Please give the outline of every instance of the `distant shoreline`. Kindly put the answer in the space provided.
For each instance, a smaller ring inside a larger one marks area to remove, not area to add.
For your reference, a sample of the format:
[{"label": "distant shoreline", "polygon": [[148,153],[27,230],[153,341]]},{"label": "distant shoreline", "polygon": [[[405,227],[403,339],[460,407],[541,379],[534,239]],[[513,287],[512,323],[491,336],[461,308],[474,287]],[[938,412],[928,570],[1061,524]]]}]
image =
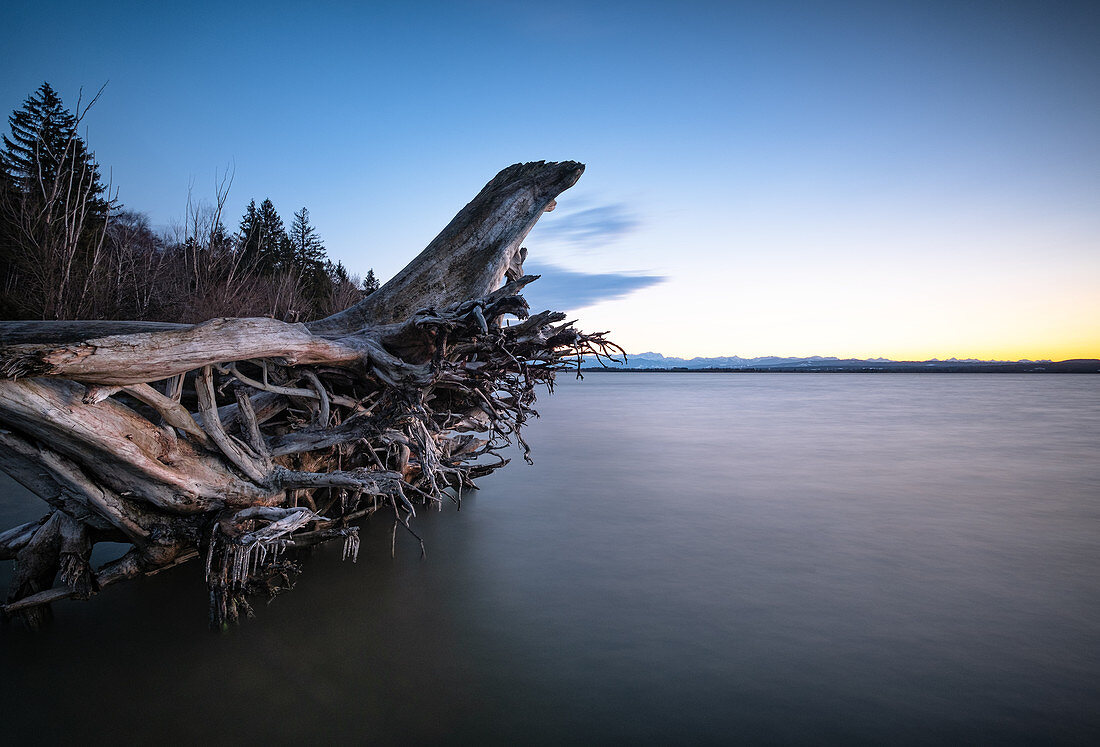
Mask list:
[{"label": "distant shoreline", "polygon": [[894,362],[871,365],[846,364],[723,368],[714,367],[692,368],[683,367],[645,368],[582,366],[581,373],[599,372],[618,373],[841,373],[926,373],[930,374],[947,373],[989,374],[1012,373],[1045,374],[1100,374],[1100,360],[1091,359],[1043,363],[1000,363]]}]

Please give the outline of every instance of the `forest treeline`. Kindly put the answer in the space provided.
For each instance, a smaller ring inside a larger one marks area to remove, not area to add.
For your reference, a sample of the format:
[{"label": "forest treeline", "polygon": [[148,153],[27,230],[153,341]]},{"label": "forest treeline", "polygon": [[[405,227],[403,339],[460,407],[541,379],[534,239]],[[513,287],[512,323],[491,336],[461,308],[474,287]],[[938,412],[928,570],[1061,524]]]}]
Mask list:
[{"label": "forest treeline", "polygon": [[95,157],[79,134],[80,125],[96,98],[67,109],[53,88],[44,82],[9,118],[10,133],[3,135],[0,153],[0,319],[126,319],[195,322],[221,316],[269,316],[288,321],[304,321],[323,317],[354,304],[379,286],[371,269],[363,280],[327,258],[325,247],[304,206],[296,212],[288,229],[270,199],[249,203],[234,232],[225,227],[223,211],[228,191],[228,178],[217,187],[213,204],[188,202],[183,221],[168,230],[154,231],[146,215],[121,205],[115,185],[105,184]]}]

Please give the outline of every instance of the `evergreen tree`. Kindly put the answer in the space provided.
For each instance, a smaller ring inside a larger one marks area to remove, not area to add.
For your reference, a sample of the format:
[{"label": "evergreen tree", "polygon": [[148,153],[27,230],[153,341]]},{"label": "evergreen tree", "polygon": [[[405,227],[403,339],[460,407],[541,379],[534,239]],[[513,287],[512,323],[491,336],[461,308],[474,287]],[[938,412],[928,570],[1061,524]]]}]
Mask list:
[{"label": "evergreen tree", "polygon": [[240,223],[238,233],[238,249],[242,253],[244,261],[249,264],[256,262],[259,252],[261,228],[257,209],[253,198],[248,205]]},{"label": "evergreen tree", "polygon": [[21,299],[16,314],[60,318],[77,316],[84,310],[95,282],[93,276],[99,270],[96,258],[103,242],[111,203],[99,176],[98,166],[77,131],[81,117],[69,112],[49,83],[43,83],[9,118],[10,134],[2,137],[3,148],[0,152],[0,259],[4,263],[4,291],[17,289]]},{"label": "evergreen tree", "polygon": [[297,270],[306,295],[315,302],[328,297],[332,291],[332,280],[326,269],[327,260],[323,244],[315,229],[309,222],[309,213],[307,208],[303,207],[295,215],[288,235],[292,264]]},{"label": "evergreen tree", "polygon": [[257,254],[260,270],[265,273],[269,274],[288,269],[287,264],[289,249],[289,241],[285,231],[283,221],[276,211],[271,199],[265,199],[261,204],[258,211],[259,225],[259,241]]},{"label": "evergreen tree", "polygon": [[71,172],[88,169],[86,192],[96,198],[95,207],[101,210],[106,210],[106,202],[99,197],[106,191],[100,181],[97,165],[77,132],[79,119],[64,107],[61,99],[48,83],[43,83],[36,92],[26,99],[22,108],[9,115],[10,136],[3,135],[4,150],[0,154],[0,165],[20,192],[27,194],[39,193],[43,188],[48,189],[62,179],[67,182]]},{"label": "evergreen tree", "polygon": [[218,221],[211,230],[209,241],[209,248],[212,253],[219,256],[223,255],[231,251],[233,244],[233,240],[228,231],[222,222]]},{"label": "evergreen tree", "polygon": [[294,263],[302,268],[322,267],[325,257],[325,248],[314,227],[309,223],[309,213],[307,207],[302,207],[300,211],[296,212],[288,234],[293,250]]},{"label": "evergreen tree", "polygon": [[255,200],[251,200],[239,225],[238,240],[239,250],[243,253],[245,261],[256,268],[261,274],[273,274],[282,270],[290,269],[293,252],[282,221],[270,199],[265,199],[257,209]]},{"label": "evergreen tree", "polygon": [[379,283],[372,268],[370,268],[362,282],[362,288],[366,295],[375,292],[379,287]]},{"label": "evergreen tree", "polygon": [[330,259],[325,259],[324,264],[324,269],[330,280],[333,285],[337,285],[349,281],[349,276],[346,269],[340,261],[333,263]]}]

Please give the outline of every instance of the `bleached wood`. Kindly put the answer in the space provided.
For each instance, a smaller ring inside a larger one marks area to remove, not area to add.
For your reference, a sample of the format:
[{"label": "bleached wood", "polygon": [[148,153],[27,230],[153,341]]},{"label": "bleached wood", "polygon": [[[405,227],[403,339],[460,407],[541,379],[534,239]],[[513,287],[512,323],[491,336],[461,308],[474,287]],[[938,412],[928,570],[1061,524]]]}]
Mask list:
[{"label": "bleached wood", "polygon": [[291,324],[268,318],[220,318],[186,328],[86,339],[80,342],[62,345],[25,343],[0,350],[0,374],[12,378],[35,376],[62,377],[86,383],[109,385],[125,385],[145,383],[188,372],[209,364],[260,358],[278,358],[288,365],[356,361],[361,354],[356,348],[312,335],[302,324]]},{"label": "bleached wood", "polygon": [[508,269],[521,275],[520,244],[559,194],[577,182],[584,170],[583,164],[567,161],[558,163],[539,162],[514,165],[500,172],[455,217],[426,248],[400,272],[378,290],[353,307],[308,325],[313,333],[329,336],[347,333],[371,324],[384,324],[406,319],[419,309],[443,306],[486,295],[500,286]]},{"label": "bleached wood", "polygon": [[[554,373],[585,352],[607,352],[609,342],[575,331],[557,312],[544,312],[503,328],[505,315],[527,318],[527,304],[518,294],[534,277],[522,276],[523,239],[540,216],[583,172],[581,164],[539,162],[506,168],[395,278],[354,308],[307,326],[268,319],[216,319],[196,325],[113,322],[0,322],[0,466],[50,504],[48,516],[0,535],[0,556],[16,556],[18,573],[3,611],[21,613],[30,623],[44,619],[38,607],[63,598],[84,598],[111,582],[158,571],[199,555],[205,557],[213,623],[236,620],[252,591],[276,589],[288,571],[279,559],[290,547],[343,538],[345,556],[355,558],[359,542],[353,520],[385,507],[407,531],[417,501],[439,504],[450,487],[458,493],[508,461],[497,452],[513,438],[527,451],[520,429],[531,413],[535,384],[552,384]],[[94,572],[89,565],[91,544],[101,540],[128,541],[134,546],[122,559]],[[472,430],[488,434],[484,439],[458,433]],[[65,587],[45,589],[57,577]]]}]

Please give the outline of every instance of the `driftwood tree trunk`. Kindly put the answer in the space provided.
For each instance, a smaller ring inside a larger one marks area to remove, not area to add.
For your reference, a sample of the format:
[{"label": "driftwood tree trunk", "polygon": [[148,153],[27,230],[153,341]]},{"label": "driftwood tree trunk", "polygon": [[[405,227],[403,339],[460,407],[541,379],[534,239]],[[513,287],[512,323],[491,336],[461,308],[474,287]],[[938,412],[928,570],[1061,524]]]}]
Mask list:
[{"label": "driftwood tree trunk", "polygon": [[[358,550],[357,519],[385,508],[408,530],[417,507],[459,499],[474,479],[507,463],[498,451],[515,438],[527,453],[520,429],[531,414],[536,384],[552,386],[554,373],[582,354],[615,349],[600,336],[579,333],[555,311],[530,316],[519,291],[535,277],[523,276],[521,243],[536,221],[582,173],[581,163],[518,164],[500,172],[404,270],[363,302],[308,326],[267,319],[215,319],[195,326],[139,322],[0,322],[0,467],[50,505],[42,519],[0,533],[0,558],[17,561],[4,610],[34,624],[48,617],[50,601],[90,597],[109,584],[201,557],[210,591],[211,623],[220,626],[248,610],[247,595],[287,586],[296,572],[295,550],[338,538],[353,560]],[[131,550],[97,570],[90,567],[91,548],[99,541],[128,542]],[[504,325],[509,314],[522,322]]]}]

